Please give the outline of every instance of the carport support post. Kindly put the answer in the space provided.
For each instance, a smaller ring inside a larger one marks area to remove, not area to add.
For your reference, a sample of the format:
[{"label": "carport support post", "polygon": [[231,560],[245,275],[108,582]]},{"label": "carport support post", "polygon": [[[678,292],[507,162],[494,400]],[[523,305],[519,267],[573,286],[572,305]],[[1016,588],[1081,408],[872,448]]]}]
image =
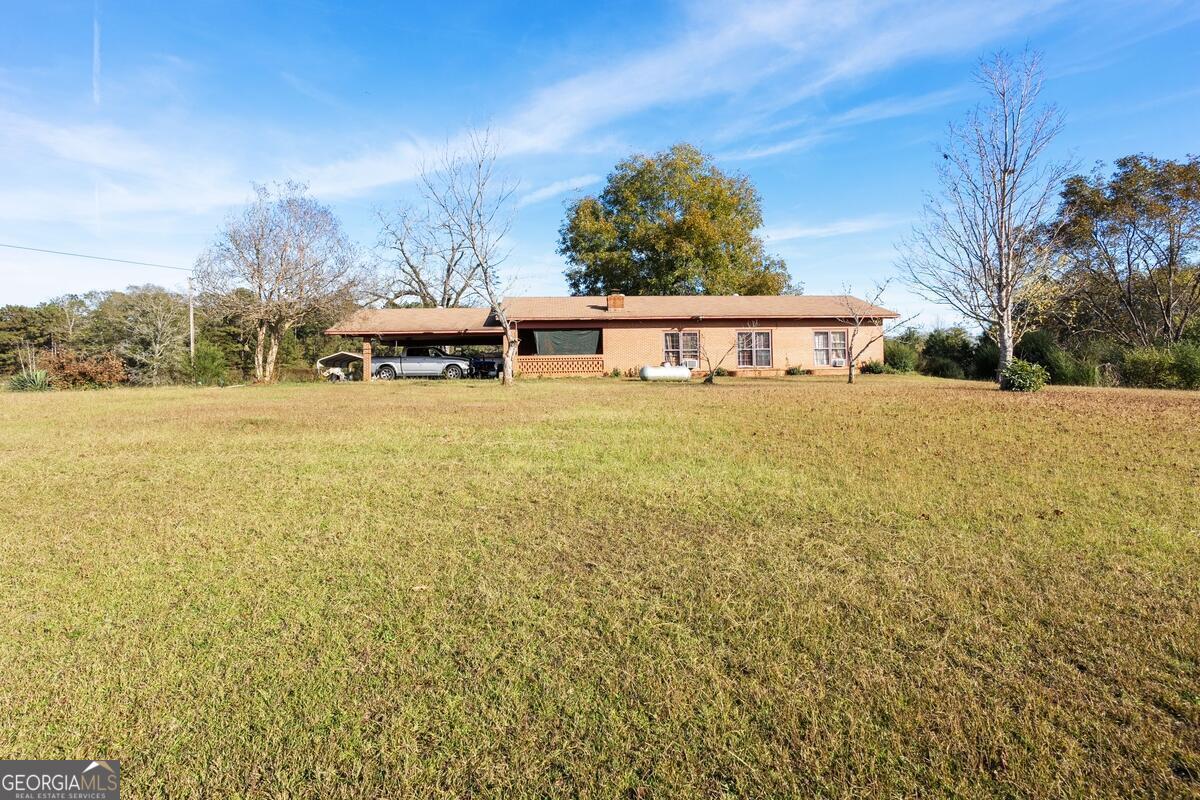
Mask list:
[{"label": "carport support post", "polygon": [[370,381],[372,374],[372,346],[370,338],[364,337],[362,341],[363,381]]}]

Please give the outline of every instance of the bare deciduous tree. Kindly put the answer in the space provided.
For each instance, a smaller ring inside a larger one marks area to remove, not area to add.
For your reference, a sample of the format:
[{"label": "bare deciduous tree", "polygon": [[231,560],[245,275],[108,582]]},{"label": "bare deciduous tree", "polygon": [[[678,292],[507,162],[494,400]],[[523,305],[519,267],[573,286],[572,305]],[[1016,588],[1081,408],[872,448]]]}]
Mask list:
[{"label": "bare deciduous tree", "polygon": [[[846,313],[836,320],[847,327],[847,335],[846,362],[848,383],[854,383],[857,365],[860,360],[874,343],[884,338],[885,334],[883,320],[879,315],[879,307],[884,293],[890,283],[890,279],[876,286],[874,293],[863,302],[854,296],[851,287],[844,285],[842,301]],[[915,315],[891,323],[893,331],[913,321]]]},{"label": "bare deciduous tree", "polygon": [[370,293],[374,299],[393,305],[415,301],[426,307],[458,307],[471,299],[472,289],[478,275],[478,263],[461,237],[441,214],[433,214],[431,210],[402,206],[390,213],[378,211],[381,228],[378,249],[383,255],[383,263],[378,270]]},{"label": "bare deciduous tree", "polygon": [[358,252],[329,208],[307,195],[307,186],[290,182],[273,187],[255,186],[256,198],[240,215],[230,217],[212,245],[198,258],[196,281],[208,302],[221,311],[233,314],[254,328],[255,376],[259,382],[275,379],[275,366],[280,344],[285,334],[303,320],[335,304],[356,287],[361,276]]},{"label": "bare deciduous tree", "polygon": [[1018,61],[1000,52],[980,65],[976,77],[987,93],[989,101],[973,110],[962,125],[951,125],[938,171],[940,195],[927,197],[922,220],[903,249],[902,263],[914,289],[927,299],[949,305],[984,328],[999,346],[1001,371],[1011,361],[1015,344],[1049,300],[1053,251],[1047,242],[1046,223],[1052,214],[1055,196],[1071,164],[1046,162],[1047,151],[1062,125],[1062,117],[1055,107],[1038,105],[1044,79],[1038,57],[1028,52]]},{"label": "bare deciduous tree", "polygon": [[502,299],[508,286],[504,283],[501,267],[508,255],[506,237],[512,226],[513,216],[511,200],[516,187],[496,172],[497,145],[488,131],[472,131],[462,151],[445,151],[434,167],[422,170],[421,181],[422,191],[452,239],[462,242],[470,265],[463,274],[471,274],[466,293],[488,307],[503,331],[503,353],[502,384],[512,384],[518,343]]},{"label": "bare deciduous tree", "polygon": [[133,364],[133,377],[140,384],[159,385],[175,378],[174,372],[180,365],[185,344],[184,335],[186,328],[185,307],[179,298],[157,287],[146,286],[129,292],[122,306],[123,337],[117,349],[120,355]]}]

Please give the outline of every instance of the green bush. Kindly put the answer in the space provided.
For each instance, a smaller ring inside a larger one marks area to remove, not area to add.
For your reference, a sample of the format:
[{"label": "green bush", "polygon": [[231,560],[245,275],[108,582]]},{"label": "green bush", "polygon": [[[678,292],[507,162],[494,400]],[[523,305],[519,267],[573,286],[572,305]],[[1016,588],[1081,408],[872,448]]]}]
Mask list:
[{"label": "green bush", "polygon": [[986,334],[980,334],[976,341],[971,361],[971,367],[969,371],[969,377],[996,382],[999,369],[1000,354],[998,345]]},{"label": "green bush", "polygon": [[724,377],[729,375],[729,370],[722,366],[717,366],[713,371],[713,375],[720,377]]},{"label": "green bush", "polygon": [[1035,392],[1043,388],[1049,379],[1049,375],[1045,367],[1015,357],[1001,373],[1000,388],[1006,391],[1023,392]]},{"label": "green bush", "polygon": [[1125,385],[1146,388],[1173,388],[1176,384],[1171,354],[1167,349],[1151,347],[1139,347],[1128,350],[1124,353],[1120,367],[1121,382]]},{"label": "green bush", "polygon": [[1179,388],[1190,389],[1200,389],[1200,344],[1190,343],[1182,343],[1174,346],[1171,351],[1172,361],[1172,373]]},{"label": "green bush", "polygon": [[9,388],[13,391],[50,391],[53,387],[49,373],[45,370],[25,370],[12,376],[9,380]]},{"label": "green bush", "polygon": [[622,375],[621,369],[614,367],[610,372],[610,377],[615,378],[620,378]]},{"label": "green bush", "polygon": [[223,385],[227,384],[228,370],[225,355],[219,347],[205,340],[198,340],[195,347],[195,355],[191,365],[189,376],[194,383],[207,386],[216,385]]},{"label": "green bush", "polygon": [[796,376],[804,374],[803,368],[796,366],[790,366],[785,370],[785,374],[791,376]]},{"label": "green bush", "polygon": [[923,355],[921,373],[942,378],[964,379],[966,375],[961,365],[953,359],[941,356],[927,357]]},{"label": "green bush", "polygon": [[883,374],[885,371],[885,366],[882,361],[875,360],[864,363],[860,368],[860,373],[865,374]]},{"label": "green bush", "polygon": [[1099,384],[1099,370],[1097,364],[1079,359],[1060,346],[1049,331],[1039,330],[1026,333],[1015,349],[1016,356],[1026,361],[1044,366],[1049,374],[1050,382],[1057,385],[1081,385],[1094,386]]},{"label": "green bush", "polygon": [[976,341],[960,326],[931,331],[925,338],[918,365],[919,372],[937,377],[956,378],[964,378],[976,375],[975,357],[976,353]]},{"label": "green bush", "polygon": [[918,365],[918,352],[916,347],[905,340],[897,339],[884,339],[884,363],[899,372],[911,372],[916,370]]}]

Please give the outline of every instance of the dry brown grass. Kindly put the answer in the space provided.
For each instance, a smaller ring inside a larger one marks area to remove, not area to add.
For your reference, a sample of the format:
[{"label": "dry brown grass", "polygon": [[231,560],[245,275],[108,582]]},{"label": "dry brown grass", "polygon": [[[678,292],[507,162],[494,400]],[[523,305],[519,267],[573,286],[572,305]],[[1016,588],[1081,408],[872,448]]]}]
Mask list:
[{"label": "dry brown grass", "polygon": [[835,379],[727,380],[714,387],[648,385],[620,380],[526,381],[507,392],[492,384],[419,382],[373,385],[137,390],[0,397],[0,708],[0,756],[122,758],[126,796],[881,796],[1185,796],[1200,793],[1200,401],[1195,394],[1066,389],[1013,397],[976,384],[878,376],[849,387]]}]

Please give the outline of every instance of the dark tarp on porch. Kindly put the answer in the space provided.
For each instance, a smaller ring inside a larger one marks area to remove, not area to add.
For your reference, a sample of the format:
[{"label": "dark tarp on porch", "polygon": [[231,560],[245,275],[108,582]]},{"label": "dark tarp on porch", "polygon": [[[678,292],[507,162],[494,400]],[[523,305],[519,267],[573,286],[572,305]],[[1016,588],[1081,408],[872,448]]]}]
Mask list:
[{"label": "dark tarp on porch", "polygon": [[599,329],[571,329],[569,330],[539,330],[533,331],[538,355],[592,355],[599,353],[599,345],[600,333]]}]

